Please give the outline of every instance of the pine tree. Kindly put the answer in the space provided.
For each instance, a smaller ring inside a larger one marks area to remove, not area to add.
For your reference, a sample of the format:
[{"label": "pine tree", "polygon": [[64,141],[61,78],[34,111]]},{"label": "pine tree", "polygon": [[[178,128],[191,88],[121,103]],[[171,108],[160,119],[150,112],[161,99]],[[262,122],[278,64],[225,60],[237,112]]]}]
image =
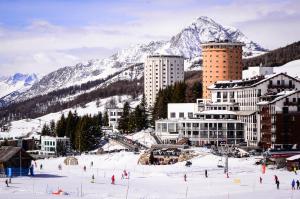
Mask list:
[{"label": "pine tree", "polygon": [[56,128],[56,135],[59,137],[64,137],[66,134],[66,120],[64,116],[64,115],[63,113],[60,119],[57,123]]},{"label": "pine tree", "polygon": [[193,85],[192,89],[193,93],[194,101],[196,101],[196,99],[201,98],[202,98],[202,86],[201,82],[195,82]]},{"label": "pine tree", "polygon": [[51,136],[51,132],[50,127],[46,124],[44,124],[42,129],[41,134],[43,136]]},{"label": "pine tree", "polygon": [[103,119],[103,126],[109,126],[109,120],[108,113],[109,112],[105,111]]},{"label": "pine tree", "polygon": [[124,105],[123,109],[123,113],[119,121],[118,127],[121,132],[127,134],[129,133],[129,128],[130,112],[130,107],[128,102],[125,102]]},{"label": "pine tree", "polygon": [[55,136],[56,135],[55,132],[55,126],[56,128],[55,122],[56,121],[52,120],[50,122],[50,130],[51,136]]},{"label": "pine tree", "polygon": [[142,129],[147,129],[149,127],[149,123],[147,111],[147,105],[145,96],[144,93],[140,104],[139,107],[141,111],[141,117],[140,122],[143,124]]}]

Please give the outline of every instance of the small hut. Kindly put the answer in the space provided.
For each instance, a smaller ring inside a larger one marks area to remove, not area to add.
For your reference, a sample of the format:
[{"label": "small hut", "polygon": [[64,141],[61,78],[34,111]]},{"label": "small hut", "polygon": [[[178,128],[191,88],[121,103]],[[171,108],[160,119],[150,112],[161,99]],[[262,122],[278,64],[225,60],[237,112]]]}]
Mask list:
[{"label": "small hut", "polygon": [[25,150],[19,147],[6,146],[2,146],[0,149],[0,171],[1,175],[5,175],[10,177],[15,176],[27,176],[29,173],[29,169],[32,176],[33,174],[33,167],[31,167],[31,163],[34,158],[28,154]]},{"label": "small hut", "polygon": [[78,160],[74,157],[67,157],[64,161],[65,165],[78,165]]},{"label": "small hut", "polygon": [[293,170],[296,166],[297,171],[300,167],[300,155],[296,155],[292,156],[286,159],[287,161],[287,168],[289,171],[293,171]]}]

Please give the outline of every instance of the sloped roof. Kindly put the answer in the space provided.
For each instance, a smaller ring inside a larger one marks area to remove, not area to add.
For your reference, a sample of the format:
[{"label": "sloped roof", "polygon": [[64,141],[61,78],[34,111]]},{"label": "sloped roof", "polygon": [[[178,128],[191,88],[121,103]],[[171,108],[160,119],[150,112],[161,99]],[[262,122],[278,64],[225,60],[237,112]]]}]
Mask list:
[{"label": "sloped roof", "polygon": [[295,160],[300,159],[300,155],[296,155],[292,156],[286,159],[287,160],[291,161]]},{"label": "sloped roof", "polygon": [[[19,153],[20,150],[22,150],[21,147],[6,146],[2,146],[0,149],[0,162],[5,162],[9,160],[11,158],[17,153]],[[27,155],[33,159],[29,154]],[[23,151],[25,152],[24,149]]]}]

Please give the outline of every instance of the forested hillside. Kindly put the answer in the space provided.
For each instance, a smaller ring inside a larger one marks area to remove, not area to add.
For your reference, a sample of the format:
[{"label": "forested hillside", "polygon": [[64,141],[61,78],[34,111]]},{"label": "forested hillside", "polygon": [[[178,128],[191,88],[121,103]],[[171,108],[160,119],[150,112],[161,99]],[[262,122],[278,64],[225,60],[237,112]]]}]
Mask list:
[{"label": "forested hillside", "polygon": [[298,41],[285,47],[279,48],[271,51],[265,54],[251,58],[244,59],[243,62],[244,68],[248,68],[250,66],[258,66],[262,63],[262,66],[266,66],[270,67],[279,66],[283,65],[291,61],[295,60],[300,59],[300,41]]}]

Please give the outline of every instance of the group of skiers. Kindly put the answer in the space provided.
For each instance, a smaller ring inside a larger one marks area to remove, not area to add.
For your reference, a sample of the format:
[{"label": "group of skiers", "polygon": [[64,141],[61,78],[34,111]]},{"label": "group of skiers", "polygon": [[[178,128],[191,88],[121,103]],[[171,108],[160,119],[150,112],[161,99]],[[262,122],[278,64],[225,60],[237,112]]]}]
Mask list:
[{"label": "group of skiers", "polygon": [[[300,188],[300,181],[298,180],[295,181],[294,178],[291,183],[292,189],[293,190],[297,189],[298,191]],[[277,175],[274,175],[274,179],[276,186],[276,187],[278,190],[280,186],[280,182]],[[261,185],[263,180],[262,177],[259,178],[260,183]]]},{"label": "group of skiers", "polygon": [[[130,172],[125,170],[122,172],[121,179],[129,179],[130,175]],[[111,184],[113,184],[114,186],[115,182],[115,175],[113,174],[111,178]]]}]

